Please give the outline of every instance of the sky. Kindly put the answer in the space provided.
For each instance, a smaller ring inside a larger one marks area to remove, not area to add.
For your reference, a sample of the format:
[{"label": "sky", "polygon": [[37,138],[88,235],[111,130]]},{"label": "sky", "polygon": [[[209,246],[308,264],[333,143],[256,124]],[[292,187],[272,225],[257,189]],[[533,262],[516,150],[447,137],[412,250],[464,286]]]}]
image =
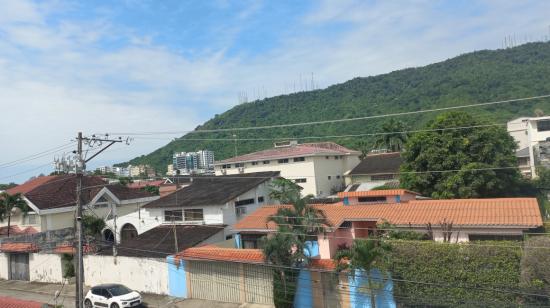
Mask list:
[{"label": "sky", "polygon": [[[550,1],[490,1],[434,1],[308,0],[297,1],[227,0],[208,1],[162,0],[77,1],[65,0],[0,0],[0,182],[21,182],[41,172],[49,174],[54,156],[74,150],[71,145],[33,160],[17,160],[67,144],[81,131],[86,135],[123,132],[164,131],[187,131],[239,103],[239,93],[246,93],[249,101],[305,89],[305,80],[314,80],[315,87],[322,88],[354,78],[381,74],[408,67],[425,65],[476,50],[502,48],[504,37],[514,35],[518,43],[547,39],[550,34]],[[169,142],[170,135],[155,139],[135,139],[129,145],[117,144],[89,164],[88,168],[125,161],[153,150]]]}]

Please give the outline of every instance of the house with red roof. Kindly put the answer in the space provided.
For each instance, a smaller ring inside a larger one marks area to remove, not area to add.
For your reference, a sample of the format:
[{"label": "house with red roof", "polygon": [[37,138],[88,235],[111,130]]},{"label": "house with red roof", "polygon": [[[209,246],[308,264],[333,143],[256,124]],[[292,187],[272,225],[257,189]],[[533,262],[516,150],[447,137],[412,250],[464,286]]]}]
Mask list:
[{"label": "house with red roof", "polygon": [[[74,227],[74,213],[76,202],[76,194],[77,180],[75,175],[56,175],[39,177],[7,190],[9,194],[19,193],[30,209],[28,213],[24,214],[17,210],[12,213],[10,231],[14,230],[16,234],[26,234]],[[97,216],[109,222],[114,215],[124,215],[136,211],[144,204],[159,198],[141,189],[130,188],[119,184],[110,184],[99,177],[93,176],[84,176],[82,180],[82,190],[81,197],[84,209],[88,214]],[[0,234],[4,233],[1,228],[7,228],[7,221],[5,220],[0,223]],[[107,233],[115,226],[108,224]]]},{"label": "house with red roof", "polygon": [[[542,218],[536,198],[502,198],[480,199],[414,200],[415,193],[404,190],[379,190],[381,191],[343,192],[338,195],[346,201],[335,204],[318,204],[313,206],[322,212],[326,218],[326,233],[318,235],[319,256],[323,259],[332,259],[340,246],[350,246],[353,240],[359,238],[368,238],[377,228],[377,224],[387,221],[392,224],[399,230],[409,230],[427,234],[436,241],[463,242],[470,241],[507,239],[520,241],[525,233],[543,226]],[[234,225],[234,231],[238,232],[243,248],[257,248],[259,238],[277,231],[277,224],[268,221],[269,216],[276,214],[281,205],[261,207]],[[377,201],[367,198],[378,198],[382,196],[386,197]]]},{"label": "house with red roof", "polygon": [[295,141],[275,143],[273,148],[238,156],[215,162],[214,166],[216,175],[230,175],[246,173],[272,171],[279,171],[281,176],[294,182],[303,188],[303,195],[313,195],[317,197],[326,197],[344,188],[344,175],[354,168],[360,162],[359,158],[360,152],[352,150],[332,142],[305,143],[300,144]]}]

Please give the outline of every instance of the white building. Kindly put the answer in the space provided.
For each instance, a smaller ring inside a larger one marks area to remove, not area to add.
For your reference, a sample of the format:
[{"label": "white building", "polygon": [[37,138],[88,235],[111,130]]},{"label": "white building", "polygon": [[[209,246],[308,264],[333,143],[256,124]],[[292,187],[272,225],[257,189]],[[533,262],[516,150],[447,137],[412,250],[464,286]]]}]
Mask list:
[{"label": "white building", "polygon": [[536,177],[536,166],[540,164],[545,165],[550,165],[550,152],[546,151],[550,148],[550,116],[542,117],[523,117],[512,120],[507,123],[507,130],[511,136],[515,139],[518,144],[518,148],[516,154],[518,158],[520,169],[523,174],[528,177]]},{"label": "white building", "polygon": [[282,177],[292,180],[303,188],[302,195],[310,194],[320,197],[325,197],[343,189],[344,185],[344,175],[355,167],[360,162],[359,158],[360,152],[352,150],[331,142],[309,143],[299,144],[295,141],[280,143],[276,143],[274,148],[247,154],[216,162],[214,166],[216,175],[227,175],[269,171],[279,171]]},{"label": "white building", "polygon": [[[164,196],[143,206],[136,212],[118,216],[117,223],[121,231],[120,237],[123,242],[125,238],[132,238],[124,234],[133,234],[138,235],[148,231],[160,225],[171,224],[190,224],[211,225],[218,228],[225,229],[225,236],[229,237],[233,234],[230,227],[247,214],[263,205],[276,203],[268,197],[271,190],[270,185],[273,179],[278,177],[279,172],[262,172],[235,176],[197,177],[188,185],[174,192]],[[113,223],[108,220],[108,224]]]},{"label": "white building", "polygon": [[195,152],[185,152],[175,153],[173,156],[173,169],[180,171],[180,174],[196,174],[207,173],[211,170],[213,170],[214,158],[214,152],[207,150],[203,150]]}]

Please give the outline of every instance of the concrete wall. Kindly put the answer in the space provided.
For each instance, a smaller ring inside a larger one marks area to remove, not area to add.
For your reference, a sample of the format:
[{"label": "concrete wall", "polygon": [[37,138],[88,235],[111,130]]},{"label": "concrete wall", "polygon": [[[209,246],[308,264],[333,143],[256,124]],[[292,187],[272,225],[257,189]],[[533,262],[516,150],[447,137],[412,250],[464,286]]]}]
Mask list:
[{"label": "concrete wall", "polygon": [[91,286],[102,283],[121,283],[134,290],[143,292],[159,294],[169,294],[169,290],[168,283],[169,279],[168,274],[168,267],[165,259],[122,257],[89,255],[84,258],[85,284]]},{"label": "concrete wall", "polygon": [[9,279],[9,254],[5,253],[0,253],[0,279],[5,279],[5,280]]},{"label": "concrete wall", "polygon": [[57,254],[31,253],[29,256],[29,261],[30,281],[33,281],[49,283],[63,283],[63,279],[62,260],[61,262],[62,254]]}]

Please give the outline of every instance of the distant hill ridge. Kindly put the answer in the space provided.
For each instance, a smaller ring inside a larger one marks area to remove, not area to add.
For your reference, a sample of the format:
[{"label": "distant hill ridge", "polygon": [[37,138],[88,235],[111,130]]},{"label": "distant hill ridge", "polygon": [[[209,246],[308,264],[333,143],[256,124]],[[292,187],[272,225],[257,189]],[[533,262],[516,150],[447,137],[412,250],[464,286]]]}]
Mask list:
[{"label": "distant hill ridge", "polygon": [[[283,95],[238,105],[198,126],[195,130],[272,125],[357,117],[436,108],[540,95],[550,93],[550,43],[529,43],[515,48],[479,51],[462,55],[437,63],[417,68],[409,68],[371,77],[357,78],[319,90]],[[216,161],[234,156],[235,147],[233,132],[217,133],[198,133],[188,134],[146,155],[141,156],[119,165],[134,164],[149,164],[164,174],[174,152],[207,149],[214,151]],[[380,131],[380,125],[390,118],[328,124],[259,130],[239,131],[234,133],[239,138],[271,138],[319,136],[373,133]],[[464,109],[477,116],[492,122],[502,122],[520,116],[531,116],[537,107],[550,114],[550,99],[533,102],[510,103],[493,106]],[[372,138],[333,138],[307,139],[302,142],[332,141],[353,149],[372,146]],[[237,150],[239,155],[271,147],[273,140],[237,141]],[[438,113],[435,112],[395,117],[405,122],[413,129],[421,127]],[[197,138],[219,138],[222,140],[191,140]]]}]

